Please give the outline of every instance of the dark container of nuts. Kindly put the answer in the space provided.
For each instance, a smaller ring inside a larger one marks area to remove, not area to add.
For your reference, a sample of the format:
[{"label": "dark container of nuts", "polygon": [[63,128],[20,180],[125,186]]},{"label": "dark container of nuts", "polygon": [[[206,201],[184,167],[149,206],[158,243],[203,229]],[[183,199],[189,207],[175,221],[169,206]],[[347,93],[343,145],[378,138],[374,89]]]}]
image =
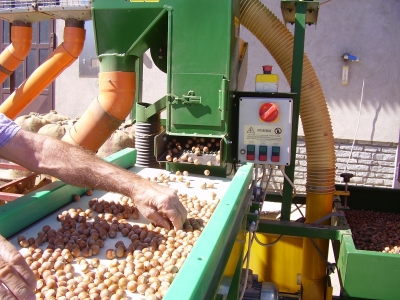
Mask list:
[{"label": "dark container of nuts", "polygon": [[[335,241],[334,247],[338,270],[342,286],[343,296],[347,298],[378,299],[399,299],[400,291],[399,279],[400,275],[400,190],[392,189],[357,186],[350,185],[347,190],[351,193],[347,201],[349,209],[343,209],[344,199],[335,201],[335,209],[344,211],[345,217],[337,220],[340,225],[348,224],[352,234],[344,234],[340,241]],[[336,190],[345,190],[344,185],[337,185]]]}]

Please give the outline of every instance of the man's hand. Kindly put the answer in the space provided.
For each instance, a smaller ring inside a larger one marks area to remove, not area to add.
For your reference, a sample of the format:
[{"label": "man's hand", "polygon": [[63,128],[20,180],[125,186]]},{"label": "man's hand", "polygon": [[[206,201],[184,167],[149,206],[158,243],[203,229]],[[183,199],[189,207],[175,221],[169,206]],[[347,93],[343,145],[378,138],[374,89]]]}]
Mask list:
[{"label": "man's hand", "polygon": [[7,240],[0,236],[0,280],[2,284],[0,284],[0,299],[11,299],[32,300],[36,299],[34,291],[36,287],[36,278],[23,257],[14,246],[10,244]]},{"label": "man's hand", "polygon": [[[148,181],[140,176],[106,162],[85,150],[68,144],[53,138],[21,130],[0,149],[0,153],[2,157],[21,165],[34,172],[51,175],[69,184],[103,190],[129,196],[135,201],[138,208],[143,215],[151,221],[162,227],[170,228],[170,221],[176,230],[181,229],[186,219],[187,212],[178,199],[176,191]],[[26,153],[32,153],[28,157]]]},{"label": "man's hand", "polygon": [[144,217],[145,217],[157,225],[162,227],[169,228],[171,223],[176,230],[182,229],[184,223],[187,217],[187,211],[179,200],[177,195],[177,191],[167,187],[161,186],[155,183],[153,183],[144,179],[135,184],[135,189],[132,194],[131,198],[135,201],[137,207]]}]

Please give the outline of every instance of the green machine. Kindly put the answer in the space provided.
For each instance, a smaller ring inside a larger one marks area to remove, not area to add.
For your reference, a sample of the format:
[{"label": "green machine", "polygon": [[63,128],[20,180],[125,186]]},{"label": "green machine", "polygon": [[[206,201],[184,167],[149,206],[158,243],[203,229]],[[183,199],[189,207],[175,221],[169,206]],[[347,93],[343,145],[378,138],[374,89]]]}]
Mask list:
[{"label": "green machine", "polygon": [[[139,133],[152,137],[159,132],[159,126],[148,125],[159,122],[158,114],[163,108],[167,110],[165,132],[157,144],[156,156],[159,161],[166,161],[166,146],[172,136],[183,142],[185,136],[207,139],[206,144],[212,139],[213,143],[209,151],[215,154],[219,151],[221,156],[217,160],[211,155],[214,173],[225,175],[225,168],[223,162],[232,162],[232,156],[235,119],[233,115],[233,103],[230,92],[236,90],[239,59],[239,1],[184,1],[180,0],[170,1],[100,1],[94,1],[92,11],[97,51],[100,61],[101,72],[110,71],[127,71],[135,69],[137,78],[136,120]],[[140,88],[141,80],[141,57],[148,48],[157,67],[167,73],[167,89],[165,97],[152,104],[141,102]],[[155,166],[153,151],[147,150],[155,145],[152,140],[137,134],[138,162],[142,161],[146,165]],[[170,168],[177,168],[178,164],[171,164]],[[159,145],[163,141],[164,147]]]},{"label": "green machine", "polygon": [[[136,105],[133,111],[137,125],[136,147],[138,151],[137,165],[156,166],[161,162],[170,170],[187,170],[201,175],[206,169],[218,176],[226,177],[226,165],[231,162],[234,167],[239,162],[240,144],[238,136],[243,128],[238,127],[243,116],[239,113],[240,99],[258,97],[293,98],[292,134],[290,147],[295,150],[297,139],[297,130],[302,84],[305,25],[317,24],[319,1],[282,1],[282,11],[286,23],[296,24],[293,50],[292,73],[287,77],[291,78],[292,94],[241,92],[236,92],[239,66],[239,32],[241,9],[251,1],[223,1],[145,0],[117,1],[95,0],[92,10],[98,55],[100,60],[101,71],[136,71]],[[351,232],[344,221],[334,224],[313,226],[289,221],[291,203],[305,203],[301,196],[292,200],[292,188],[288,181],[293,179],[295,165],[288,163],[285,168],[289,178],[285,183],[282,196],[269,196],[269,200],[283,203],[281,221],[259,220],[260,203],[253,202],[249,210],[244,209],[243,203],[237,208],[241,213],[235,216],[234,225],[228,221],[221,226],[231,225],[242,234],[253,221],[258,225],[258,233],[285,235],[303,238],[312,246],[303,251],[316,251],[314,257],[319,257],[321,252],[314,240],[324,241],[333,240],[341,253],[338,259],[342,282],[345,287],[343,295],[350,298],[385,296],[388,300],[393,293],[393,289],[385,287],[385,294],[379,290],[375,293],[363,292],[362,283],[353,278],[355,269],[347,263],[353,263],[354,254],[349,252]],[[184,289],[189,291],[188,299],[211,299],[216,296],[224,298],[217,290],[232,244],[232,235],[222,253],[217,239],[227,233],[232,234],[232,227],[213,236],[211,231],[217,232],[214,227],[204,235],[201,245],[216,253],[222,264],[217,263],[216,257],[210,254],[209,259],[203,259],[201,248],[196,248],[196,254],[181,271],[166,299],[178,299]],[[148,48],[151,52],[152,59],[159,69],[167,73],[167,89],[164,97],[151,104],[141,102],[142,55]],[[239,260],[231,285],[236,287],[224,295],[230,299],[237,299],[241,264]],[[194,145],[198,139],[203,139],[202,143],[210,144],[209,149],[210,158],[204,159],[204,155],[196,159]],[[167,110],[164,131],[160,130],[159,112]],[[332,289],[328,282],[322,284],[324,297],[328,299]],[[322,262],[322,272],[334,266]],[[312,292],[306,295],[303,299],[316,299]],[[190,158],[200,160],[197,165],[185,160]],[[291,152],[289,162],[295,160],[295,151]],[[200,270],[190,281],[193,269]],[[185,159],[181,159],[186,152],[191,154]],[[313,256],[309,255],[302,258],[313,260]],[[317,192],[321,187],[315,186]],[[376,258],[382,255],[371,255]]]},{"label": "green machine", "polygon": [[[396,299],[398,292],[396,283],[399,267],[399,258],[382,253],[355,250],[350,230],[343,215],[336,212],[322,216],[321,221],[332,218],[333,224],[309,224],[290,221],[291,204],[305,204],[304,196],[292,198],[293,189],[289,183],[293,180],[295,151],[289,152],[284,167],[287,176],[282,195],[266,195],[257,191],[254,168],[250,151],[258,148],[241,142],[238,137],[246,124],[253,124],[252,115],[246,116],[246,104],[253,110],[260,109],[251,99],[265,98],[265,102],[278,102],[282,99],[292,99],[291,131],[289,147],[295,150],[302,83],[305,30],[306,24],[316,24],[319,4],[315,1],[281,1],[285,23],[296,23],[290,70],[291,93],[237,92],[237,75],[240,67],[239,26],[248,24],[243,12],[244,5],[254,12],[261,10],[258,1],[234,0],[92,0],[91,11],[101,72],[136,72],[136,104],[131,113],[136,122],[136,150],[126,149],[106,159],[126,168],[133,166],[155,167],[164,164],[169,171],[186,170],[192,173],[202,174],[209,170],[213,176],[226,177],[228,164],[242,163],[232,180],[231,185],[187,260],[178,274],[165,299],[239,299],[245,285],[241,279],[247,232],[300,238],[299,249],[305,240],[333,240],[342,283],[342,296],[348,299]],[[73,194],[82,194],[84,189],[68,186],[61,182],[57,182],[2,207],[0,213],[0,234],[9,237],[69,202]],[[143,103],[141,94],[143,54],[149,49],[155,66],[167,74],[167,89],[164,96],[153,103]],[[264,220],[259,218],[263,199],[283,203],[281,220]],[[290,269],[285,260],[274,257],[264,269]],[[257,295],[259,299],[277,300],[278,296],[271,285],[267,294],[263,286]],[[298,292],[285,295],[291,298],[299,298],[303,288],[298,284]],[[243,146],[249,155],[247,162],[239,159]],[[165,122],[159,118],[162,110],[166,110]],[[324,291],[324,299],[329,299],[329,292]],[[348,203],[355,207],[363,201]],[[284,256],[294,254],[283,249]],[[340,208],[339,201],[336,197],[335,206]],[[202,155],[195,155],[199,146]],[[322,288],[330,289],[328,281]],[[230,267],[232,271],[228,276],[226,270]],[[322,271],[327,269],[323,260]],[[309,296],[301,299],[317,299]],[[270,34],[280,38],[280,34]],[[317,186],[316,190],[326,188]]]}]

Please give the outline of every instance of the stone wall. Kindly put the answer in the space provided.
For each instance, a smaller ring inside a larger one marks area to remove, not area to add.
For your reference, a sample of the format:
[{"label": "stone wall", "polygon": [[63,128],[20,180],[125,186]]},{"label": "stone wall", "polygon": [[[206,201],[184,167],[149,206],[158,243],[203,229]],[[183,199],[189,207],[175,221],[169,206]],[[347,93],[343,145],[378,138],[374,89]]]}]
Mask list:
[{"label": "stone wall", "polygon": [[[339,174],[346,172],[354,175],[349,184],[358,185],[378,187],[392,188],[393,186],[395,168],[396,152],[398,144],[394,143],[360,141],[356,141],[352,148],[352,140],[345,140],[335,139],[336,165],[336,183],[344,183]],[[304,137],[299,137],[298,141],[296,154],[295,183],[297,194],[305,193],[305,188],[307,177],[307,157]],[[272,177],[268,189],[278,191],[282,189],[283,177],[280,170],[274,168]]]}]

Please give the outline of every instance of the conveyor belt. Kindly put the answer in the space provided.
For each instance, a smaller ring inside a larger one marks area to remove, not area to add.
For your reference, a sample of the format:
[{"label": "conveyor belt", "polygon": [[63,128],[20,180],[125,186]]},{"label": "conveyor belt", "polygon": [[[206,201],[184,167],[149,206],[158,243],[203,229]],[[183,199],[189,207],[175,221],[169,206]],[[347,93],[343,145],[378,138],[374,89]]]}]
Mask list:
[{"label": "conveyor belt", "polygon": [[[186,187],[184,183],[177,181],[169,183],[171,188],[175,188],[181,193],[187,193],[188,197],[196,195],[199,199],[214,202],[218,200],[212,200],[211,193],[214,192],[220,200],[230,186],[230,179],[214,177],[207,177],[198,175],[190,176],[185,176],[185,181],[190,181],[190,187]],[[92,198],[102,198],[106,200],[119,200],[121,195],[110,193],[106,193],[102,191],[94,191],[92,196],[82,196],[80,202],[71,202],[44,218],[21,231],[9,239],[22,253],[27,252],[26,248],[21,248],[17,241],[18,235],[22,234],[27,238],[32,237],[36,238],[39,231],[46,225],[50,225],[53,229],[58,230],[61,226],[57,220],[57,216],[66,210],[72,208],[76,209],[79,207],[84,210],[89,208],[88,203]],[[127,237],[123,237],[119,231],[117,238],[107,238],[105,241],[105,246],[102,248],[97,256],[103,265],[108,265],[110,261],[105,256],[106,250],[110,248],[115,250],[115,243],[120,240],[126,245],[130,245],[130,241]],[[156,178],[160,173],[169,174],[169,172],[157,169],[133,167],[129,170],[139,173],[142,177]],[[128,219],[129,223],[147,224],[150,222],[141,215],[138,220]],[[201,189],[201,184],[206,181],[212,181],[214,184],[214,188]],[[132,297],[132,299],[142,299],[141,295],[127,292],[127,296]],[[82,275],[74,259],[73,265],[78,273]],[[47,242],[40,248],[45,249],[47,245]],[[94,211],[93,216],[98,215]],[[170,174],[173,176],[176,174]],[[90,261],[90,258],[86,260]]]}]

